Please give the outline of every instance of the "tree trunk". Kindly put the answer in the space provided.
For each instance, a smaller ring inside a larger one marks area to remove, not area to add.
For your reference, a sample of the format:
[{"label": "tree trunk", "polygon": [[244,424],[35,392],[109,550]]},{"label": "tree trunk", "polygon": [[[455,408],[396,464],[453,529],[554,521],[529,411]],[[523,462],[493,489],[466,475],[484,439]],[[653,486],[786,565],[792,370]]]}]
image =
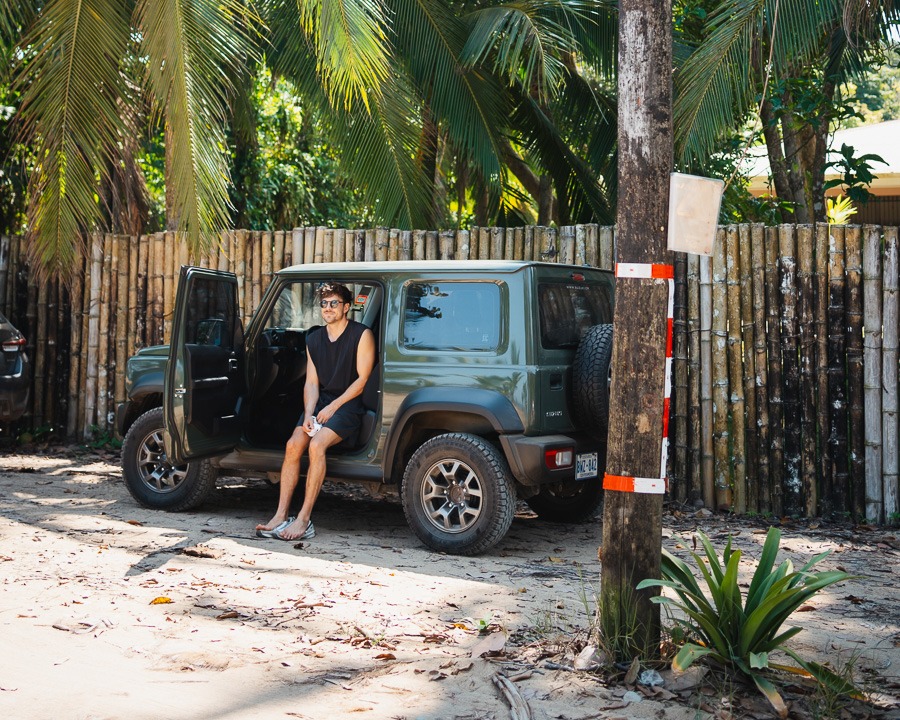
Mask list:
[{"label": "tree trunk", "polygon": [[[671,7],[669,0],[623,0],[619,7],[619,154],[618,173],[619,203],[617,241],[619,262],[661,264],[672,263],[666,248],[669,175],[673,165]],[[618,419],[609,429],[607,475],[660,479],[661,469],[668,297],[668,280],[628,278],[618,280],[612,367],[624,370],[613,374],[609,413]],[[622,658],[659,655],[660,608],[650,600],[658,591],[634,591],[639,580],[660,577],[662,495],[606,490],[604,507],[601,603],[604,615],[605,641]]]},{"label": "tree trunk", "polygon": [[[761,106],[761,118],[769,162],[775,189],[775,193],[778,197],[786,200],[791,197],[791,193],[787,170],[787,166],[784,155],[778,123],[770,100],[765,100]],[[780,212],[782,222],[788,222],[792,220],[790,211],[781,207]]]}]

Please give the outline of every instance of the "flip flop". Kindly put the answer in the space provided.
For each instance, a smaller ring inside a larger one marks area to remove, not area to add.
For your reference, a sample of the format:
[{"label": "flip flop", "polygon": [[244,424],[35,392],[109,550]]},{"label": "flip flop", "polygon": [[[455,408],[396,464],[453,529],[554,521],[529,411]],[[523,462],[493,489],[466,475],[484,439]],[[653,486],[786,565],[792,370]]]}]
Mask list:
[{"label": "flip flop", "polygon": [[256,532],[257,537],[270,539],[277,536],[277,533],[292,523],[295,519],[295,517],[290,517],[272,529],[267,530],[265,529],[257,529]]},{"label": "flip flop", "polygon": [[308,524],[302,535],[298,537],[290,538],[284,537],[281,533],[287,527],[280,525],[273,531],[272,538],[290,542],[294,541],[307,540],[315,537],[316,532],[311,520]]}]

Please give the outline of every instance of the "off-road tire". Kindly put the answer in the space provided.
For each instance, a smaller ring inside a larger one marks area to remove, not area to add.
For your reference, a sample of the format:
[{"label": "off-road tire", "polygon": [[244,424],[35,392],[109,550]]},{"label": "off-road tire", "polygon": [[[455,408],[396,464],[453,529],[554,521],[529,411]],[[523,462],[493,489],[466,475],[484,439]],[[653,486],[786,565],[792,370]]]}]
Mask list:
[{"label": "off-road tire", "polygon": [[172,511],[183,511],[192,509],[203,503],[215,486],[217,473],[207,460],[191,461],[183,465],[173,467],[167,461],[163,444],[164,421],[162,408],[154,408],[141,415],[128,430],[122,448],[122,466],[126,487],[137,502],[147,508]]},{"label": "off-road tire", "polygon": [[543,520],[560,523],[578,523],[590,519],[601,505],[603,498],[602,482],[600,478],[593,478],[586,481],[542,486],[541,490],[538,494],[526,499],[528,506]]},{"label": "off-road tire", "polygon": [[474,555],[484,552],[501,540],[508,530],[513,520],[516,496],[509,469],[504,457],[495,447],[479,436],[463,433],[451,433],[437,436],[427,441],[415,451],[404,473],[401,491],[404,510],[408,524],[423,543],[433,550],[460,555]]},{"label": "off-road tire", "polygon": [[587,432],[593,436],[605,440],[607,436],[609,424],[609,388],[613,335],[613,326],[609,324],[602,324],[591,327],[582,338],[577,349],[573,365],[573,412],[578,428]]}]

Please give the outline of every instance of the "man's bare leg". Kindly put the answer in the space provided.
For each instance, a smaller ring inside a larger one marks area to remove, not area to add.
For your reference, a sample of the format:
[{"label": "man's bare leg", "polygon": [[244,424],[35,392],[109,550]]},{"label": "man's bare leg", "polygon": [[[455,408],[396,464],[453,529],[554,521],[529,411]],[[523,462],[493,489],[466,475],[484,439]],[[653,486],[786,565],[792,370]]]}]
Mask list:
[{"label": "man's bare leg", "polygon": [[260,524],[256,525],[256,530],[272,530],[287,519],[293,494],[299,481],[300,460],[310,443],[310,439],[302,427],[298,425],[286,445],[284,460],[282,466],[280,481],[279,500],[275,515],[267,524]]},{"label": "man's bare leg", "polygon": [[332,446],[340,442],[342,438],[328,428],[322,428],[311,440],[309,444],[309,466],[306,478],[306,485],[303,505],[295,521],[279,533],[282,539],[291,540],[300,538],[308,526],[313,508],[324,481],[326,470],[326,451]]}]

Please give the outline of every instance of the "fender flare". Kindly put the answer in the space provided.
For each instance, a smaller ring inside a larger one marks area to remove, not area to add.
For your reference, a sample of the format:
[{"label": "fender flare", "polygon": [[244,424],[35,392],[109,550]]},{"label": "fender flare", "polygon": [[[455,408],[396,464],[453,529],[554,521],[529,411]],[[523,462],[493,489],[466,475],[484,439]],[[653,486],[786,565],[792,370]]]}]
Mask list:
[{"label": "fender flare", "polygon": [[524,432],[523,423],[511,401],[498,391],[477,388],[469,389],[438,387],[419,388],[408,394],[401,403],[392,422],[385,453],[384,468],[386,476],[395,463],[397,447],[404,430],[416,416],[424,413],[444,411],[468,413],[479,416],[487,420],[498,435],[516,434]]}]

